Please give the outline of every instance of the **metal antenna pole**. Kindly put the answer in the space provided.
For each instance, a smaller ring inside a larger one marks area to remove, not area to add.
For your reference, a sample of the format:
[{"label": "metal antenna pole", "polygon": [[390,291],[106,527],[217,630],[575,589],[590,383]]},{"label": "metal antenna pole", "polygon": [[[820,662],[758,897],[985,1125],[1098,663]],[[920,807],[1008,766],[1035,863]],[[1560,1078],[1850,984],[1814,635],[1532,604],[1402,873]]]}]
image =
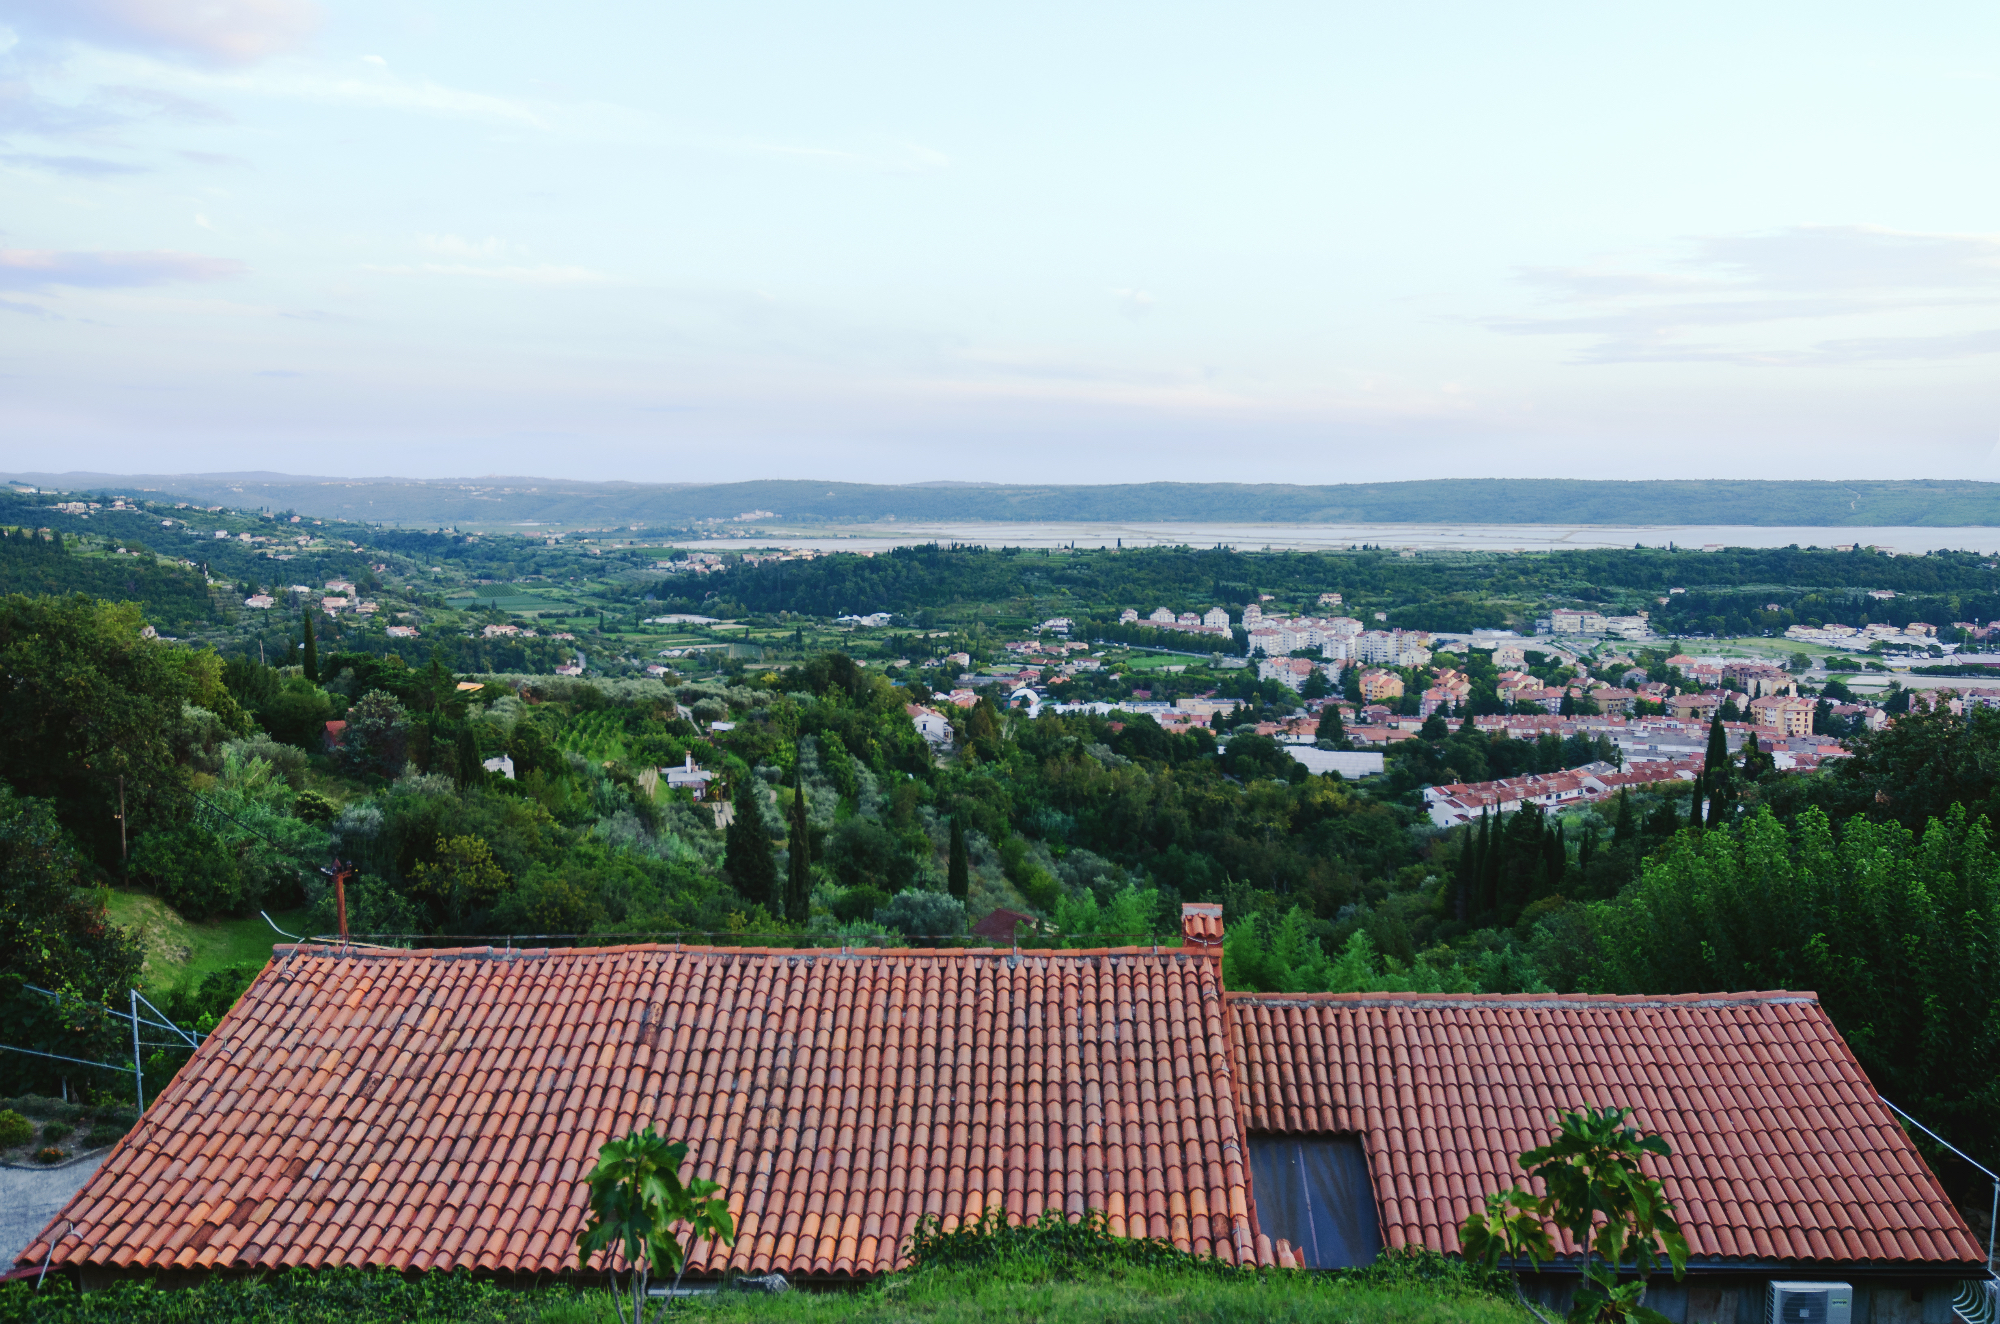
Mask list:
[{"label": "metal antenna pole", "polygon": [[130,991],[130,1009],[132,1029],[133,1056],[135,1079],[135,1090],[138,1110],[142,1115],[145,1107],[143,1092],[143,1076],[141,1062],[137,1008],[138,996],[135,988]]}]

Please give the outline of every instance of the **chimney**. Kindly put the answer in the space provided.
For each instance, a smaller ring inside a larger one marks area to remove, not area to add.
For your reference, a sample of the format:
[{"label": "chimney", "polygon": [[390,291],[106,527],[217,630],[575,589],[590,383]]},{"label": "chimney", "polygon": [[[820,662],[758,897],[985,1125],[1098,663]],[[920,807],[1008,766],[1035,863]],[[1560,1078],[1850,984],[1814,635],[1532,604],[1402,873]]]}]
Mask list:
[{"label": "chimney", "polygon": [[1182,915],[1183,949],[1219,951],[1223,937],[1223,906],[1218,903],[1183,903]]}]

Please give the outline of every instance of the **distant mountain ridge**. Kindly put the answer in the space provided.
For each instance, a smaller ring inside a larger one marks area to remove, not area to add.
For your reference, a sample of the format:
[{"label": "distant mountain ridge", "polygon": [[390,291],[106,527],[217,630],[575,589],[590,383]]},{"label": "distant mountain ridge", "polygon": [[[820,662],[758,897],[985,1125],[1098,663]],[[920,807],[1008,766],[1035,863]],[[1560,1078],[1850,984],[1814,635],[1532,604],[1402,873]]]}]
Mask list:
[{"label": "distant mountain ridge", "polygon": [[457,479],[337,478],[249,472],[192,475],[10,474],[14,481],[66,490],[166,496],[198,503],[288,510],[328,517],[420,526],[537,523],[590,527],[677,526],[755,515],[754,522],[792,524],[1006,521],[1071,522],[1592,524],[1814,526],[2000,526],[2000,484],[1962,480],[1765,481],[1749,480],[1422,479],[1401,482],[1322,485],[1162,483],[1100,485],[925,483],[898,486],[778,479],[712,484],[674,484],[503,477]]}]

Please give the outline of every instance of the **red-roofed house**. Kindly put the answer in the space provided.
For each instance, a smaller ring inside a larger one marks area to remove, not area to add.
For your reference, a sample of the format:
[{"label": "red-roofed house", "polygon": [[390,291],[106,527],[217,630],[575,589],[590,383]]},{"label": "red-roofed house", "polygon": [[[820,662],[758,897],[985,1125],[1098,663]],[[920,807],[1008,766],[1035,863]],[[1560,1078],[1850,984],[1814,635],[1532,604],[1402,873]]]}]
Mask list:
[{"label": "red-roofed house", "polygon": [[[735,1247],[690,1246],[692,1276],[772,1272],[834,1282],[892,1270],[917,1220],[1101,1210],[1116,1234],[1155,1237],[1235,1263],[1337,1267],[1401,1245],[1453,1252],[1464,1214],[1520,1175],[1513,1156],[1546,1136],[1558,1109],[1626,1104],[1674,1150],[1651,1165],[1677,1206],[1694,1254],[1686,1284],[1656,1286],[1647,1302],[1679,1322],[1757,1318],[1769,1279],[1847,1280],[1878,1304],[1872,1320],[1929,1318],[1960,1282],[1985,1276],[1985,1254],[1809,992],[1636,998],[1543,995],[1229,994],[1221,983],[1221,906],[1189,904],[1179,945],[1065,951],[685,948],[675,944],[548,951],[284,945],[175,1079],[20,1260],[98,1285],[121,1276],[375,1265],[411,1270],[466,1268],[510,1282],[574,1276],[588,1172],[603,1141],[648,1124],[690,1144],[689,1168],[722,1184],[739,1228]],[[1559,1299],[1575,1281],[1554,1272],[1530,1289]]]}]

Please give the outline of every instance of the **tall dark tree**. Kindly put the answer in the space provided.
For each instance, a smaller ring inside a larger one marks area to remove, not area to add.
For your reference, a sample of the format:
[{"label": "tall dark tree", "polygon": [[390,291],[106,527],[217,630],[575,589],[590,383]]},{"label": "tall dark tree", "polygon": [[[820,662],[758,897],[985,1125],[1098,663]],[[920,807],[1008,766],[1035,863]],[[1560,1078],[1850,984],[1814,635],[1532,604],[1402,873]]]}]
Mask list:
[{"label": "tall dark tree", "polygon": [[1613,830],[1612,845],[1617,846],[1629,845],[1637,835],[1637,826],[1633,818],[1627,788],[1621,787],[1618,796],[1618,808]]},{"label": "tall dark tree", "polygon": [[764,905],[768,910],[778,901],[776,868],[770,838],[762,824],[752,776],[739,776],[734,798],[732,820],[726,832],[724,868],[737,892],[751,905]]},{"label": "tall dark tree", "polygon": [[1479,886],[1475,916],[1488,915],[1498,905],[1501,868],[1501,849],[1500,834],[1487,813],[1483,812],[1481,820]]},{"label": "tall dark tree", "polygon": [[1347,738],[1340,709],[1331,704],[1321,710],[1318,731],[1318,739],[1330,742],[1345,747]]},{"label": "tall dark tree", "polygon": [[469,786],[480,780],[483,770],[476,742],[469,727],[462,727],[458,730],[455,743],[454,770],[455,778],[461,787]]},{"label": "tall dark tree", "polygon": [[951,895],[963,902],[969,898],[969,862],[963,825],[955,816],[951,824],[948,870],[948,890]]},{"label": "tall dark tree", "polygon": [[317,684],[320,678],[318,666],[318,656],[313,622],[310,607],[302,609],[303,631],[303,673],[306,679]]},{"label": "tall dark tree", "polygon": [[804,924],[810,917],[811,874],[810,869],[810,831],[807,808],[807,800],[799,761],[795,759],[793,782],[794,797],[791,805],[788,838],[789,869],[785,894],[785,918],[792,924]]},{"label": "tall dark tree", "polygon": [[1733,797],[1730,754],[1722,714],[1718,712],[1711,725],[1704,763],[1704,774],[1708,802],[1707,825],[1717,826],[1727,821],[1728,809]]},{"label": "tall dark tree", "polygon": [[1470,920],[1475,894],[1479,884],[1480,864],[1480,847],[1484,834],[1485,819],[1482,814],[1480,830],[1476,832],[1468,825],[1460,853],[1455,880],[1455,917],[1461,924]]}]

